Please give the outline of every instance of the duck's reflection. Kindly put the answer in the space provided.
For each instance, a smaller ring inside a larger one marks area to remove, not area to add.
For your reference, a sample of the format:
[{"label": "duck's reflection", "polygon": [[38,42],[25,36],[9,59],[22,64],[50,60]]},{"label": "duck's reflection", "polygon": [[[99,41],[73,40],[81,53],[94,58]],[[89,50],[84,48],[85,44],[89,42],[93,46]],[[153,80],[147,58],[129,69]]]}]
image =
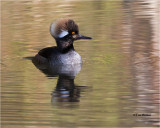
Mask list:
[{"label": "duck's reflection", "polygon": [[83,64],[69,65],[64,65],[54,66],[49,64],[45,65],[40,64],[34,60],[34,58],[33,57],[32,61],[34,65],[46,75],[50,78],[51,77],[56,77],[58,76],[57,84],[55,89],[53,90],[51,95],[52,95],[51,101],[52,103],[61,102],[79,102],[80,94],[80,93],[84,87],[85,86],[76,86],[74,82],[75,76],[80,72],[82,65]]},{"label": "duck's reflection", "polygon": [[75,87],[74,81],[75,80],[67,76],[59,76],[57,83],[56,89],[52,92],[52,102],[58,102],[56,101],[61,102],[79,102],[80,92],[80,88],[76,86]]}]

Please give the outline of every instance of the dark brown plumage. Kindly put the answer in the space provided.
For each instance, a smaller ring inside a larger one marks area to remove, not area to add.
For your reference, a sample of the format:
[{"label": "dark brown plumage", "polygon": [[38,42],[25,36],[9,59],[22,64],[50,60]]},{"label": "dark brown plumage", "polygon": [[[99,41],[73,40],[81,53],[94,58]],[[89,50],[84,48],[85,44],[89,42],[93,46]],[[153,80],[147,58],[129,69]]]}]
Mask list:
[{"label": "dark brown plumage", "polygon": [[78,26],[73,20],[69,19],[64,18],[66,19],[59,19],[52,23],[50,28],[51,34],[54,38],[58,38],[58,37],[62,31],[66,31],[70,34],[72,34],[72,32],[75,32],[75,34],[78,34],[79,32]]}]

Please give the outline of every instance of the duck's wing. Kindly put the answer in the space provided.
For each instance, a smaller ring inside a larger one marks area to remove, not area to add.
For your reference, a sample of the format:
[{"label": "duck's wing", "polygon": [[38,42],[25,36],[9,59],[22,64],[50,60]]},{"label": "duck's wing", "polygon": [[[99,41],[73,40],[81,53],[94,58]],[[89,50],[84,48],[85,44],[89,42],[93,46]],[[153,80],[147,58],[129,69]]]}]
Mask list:
[{"label": "duck's wing", "polygon": [[56,55],[57,51],[57,47],[46,47],[48,48],[41,49],[38,53],[39,55],[47,59],[49,59],[51,55],[55,53]]},{"label": "duck's wing", "polygon": [[32,60],[33,63],[37,65],[38,64],[47,64],[49,59],[50,58],[52,54],[57,53],[57,48],[55,47],[48,47],[43,49],[42,49],[37,53],[39,54],[36,54],[34,58]]}]

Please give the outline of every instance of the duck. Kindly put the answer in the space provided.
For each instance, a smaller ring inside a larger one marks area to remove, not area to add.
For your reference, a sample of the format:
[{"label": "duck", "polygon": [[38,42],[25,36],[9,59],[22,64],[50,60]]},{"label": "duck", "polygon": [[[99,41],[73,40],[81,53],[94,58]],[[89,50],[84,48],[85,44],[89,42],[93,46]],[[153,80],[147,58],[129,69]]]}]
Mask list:
[{"label": "duck", "polygon": [[37,53],[33,59],[34,63],[44,64],[59,65],[68,65],[78,64],[82,63],[82,59],[80,55],[75,51],[73,43],[74,43],[74,41],[82,39],[92,39],[91,37],[85,36],[80,34],[79,31],[78,25],[74,22],[74,20],[66,18],[61,18],[51,23],[50,28],[50,32],[51,36],[55,39],[56,43],[57,46],[47,47],[42,49]]}]

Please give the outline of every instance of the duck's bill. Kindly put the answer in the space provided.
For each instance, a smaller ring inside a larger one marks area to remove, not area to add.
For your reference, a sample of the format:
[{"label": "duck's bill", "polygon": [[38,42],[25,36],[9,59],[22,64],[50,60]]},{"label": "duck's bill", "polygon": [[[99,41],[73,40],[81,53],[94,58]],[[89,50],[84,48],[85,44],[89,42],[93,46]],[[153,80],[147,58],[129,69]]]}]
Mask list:
[{"label": "duck's bill", "polygon": [[79,34],[75,39],[75,40],[84,39],[91,39],[93,38],[89,37]]}]

